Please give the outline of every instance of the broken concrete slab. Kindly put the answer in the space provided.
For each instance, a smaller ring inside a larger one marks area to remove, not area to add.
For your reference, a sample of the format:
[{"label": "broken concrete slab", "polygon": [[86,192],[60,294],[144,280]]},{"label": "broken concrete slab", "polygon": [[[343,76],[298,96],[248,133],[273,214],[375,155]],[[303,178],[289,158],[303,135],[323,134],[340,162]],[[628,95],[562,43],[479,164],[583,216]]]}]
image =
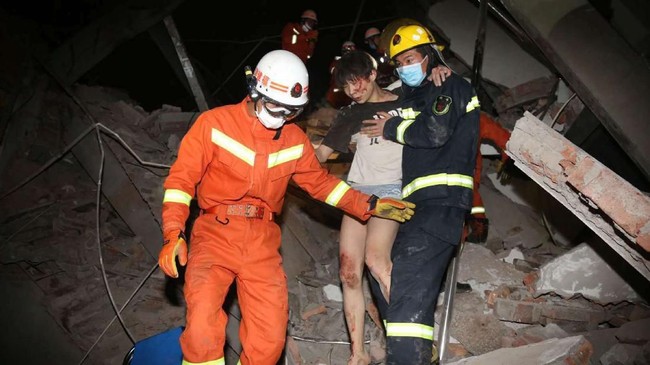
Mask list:
[{"label": "broken concrete slab", "polygon": [[539,278],[534,286],[536,296],[553,292],[566,299],[578,294],[602,304],[617,303],[623,301],[637,302],[641,300],[637,292],[604,260],[587,243],[583,243],[563,255],[556,258],[542,266],[539,271]]},{"label": "broken concrete slab", "polygon": [[523,118],[519,119],[507,144],[507,152],[515,161],[517,167],[533,179],[551,195],[570,210],[643,276],[650,281],[650,263],[644,251],[650,249],[650,199],[627,182],[531,114],[526,112]]},{"label": "broken concrete slab", "polygon": [[643,319],[626,323],[621,326],[616,333],[616,337],[619,341],[623,343],[638,344],[643,344],[650,341],[650,318]]},{"label": "broken concrete slab", "polygon": [[490,231],[500,237],[503,242],[503,247],[507,249],[519,246],[526,248],[532,248],[541,245],[544,241],[548,240],[548,234],[542,224],[541,218],[534,208],[517,204],[506,198],[494,188],[490,182],[486,181],[480,189],[487,215],[490,220]]},{"label": "broken concrete slab", "polygon": [[540,342],[554,338],[562,338],[569,337],[569,334],[556,324],[554,323],[550,323],[544,326],[538,325],[528,326],[517,330],[517,334],[516,337],[508,338],[504,338],[502,341],[503,347],[518,347]]},{"label": "broken concrete slab", "polygon": [[472,288],[483,296],[484,290],[492,290],[503,284],[511,286],[522,286],[524,274],[516,269],[511,265],[500,260],[488,249],[479,245],[471,243],[466,243],[462,252],[459,263],[458,282],[471,284]]},{"label": "broken concrete slab", "polygon": [[648,364],[649,359],[644,359],[643,346],[637,345],[619,343],[614,345],[605,353],[599,358],[601,365],[637,364]]},{"label": "broken concrete slab", "polygon": [[488,364],[511,365],[531,364],[544,365],[564,365],[568,364],[581,365],[588,365],[593,351],[592,345],[582,336],[574,336],[561,339],[552,339],[529,345],[513,348],[504,348],[481,355],[463,359],[459,361],[448,364],[449,365],[479,365]]},{"label": "broken concrete slab", "polygon": [[577,332],[591,329],[595,329],[598,325],[606,320],[607,314],[601,306],[578,300],[567,301],[552,298],[546,299],[541,298],[532,300],[529,298],[525,300],[516,300],[505,298],[496,298],[494,301],[494,315],[501,320],[521,323],[536,324],[541,324],[556,323],[565,330]]}]

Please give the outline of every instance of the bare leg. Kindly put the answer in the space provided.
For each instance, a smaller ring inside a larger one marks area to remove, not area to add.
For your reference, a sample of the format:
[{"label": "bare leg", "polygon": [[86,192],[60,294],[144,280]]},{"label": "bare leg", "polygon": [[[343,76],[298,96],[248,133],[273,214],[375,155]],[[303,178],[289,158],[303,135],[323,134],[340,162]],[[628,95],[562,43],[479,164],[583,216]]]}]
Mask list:
[{"label": "bare leg", "polygon": [[365,261],[372,276],[378,281],[383,295],[387,302],[389,302],[392,265],[391,258],[391,250],[399,227],[399,223],[391,220],[375,217],[371,217],[367,223],[367,227]]},{"label": "bare leg", "polygon": [[351,356],[347,365],[369,365],[370,357],[366,352],[364,346],[364,335],[365,303],[362,284],[366,233],[366,225],[345,214],[342,221],[340,232],[340,278],[342,283],[344,311],[351,343]]}]

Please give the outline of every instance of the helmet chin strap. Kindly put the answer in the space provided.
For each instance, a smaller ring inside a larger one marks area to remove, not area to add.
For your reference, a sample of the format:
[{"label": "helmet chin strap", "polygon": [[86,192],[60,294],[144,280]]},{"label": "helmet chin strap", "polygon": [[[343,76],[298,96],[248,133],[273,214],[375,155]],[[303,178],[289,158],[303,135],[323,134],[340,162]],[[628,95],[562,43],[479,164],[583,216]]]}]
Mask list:
[{"label": "helmet chin strap", "polygon": [[[428,52],[426,53],[431,53],[433,59],[438,62],[450,69],[453,73],[453,70],[446,62],[442,54],[435,44],[431,44],[430,47],[432,52]],[[431,62],[431,64],[429,68],[429,73],[435,66],[435,62]]]}]

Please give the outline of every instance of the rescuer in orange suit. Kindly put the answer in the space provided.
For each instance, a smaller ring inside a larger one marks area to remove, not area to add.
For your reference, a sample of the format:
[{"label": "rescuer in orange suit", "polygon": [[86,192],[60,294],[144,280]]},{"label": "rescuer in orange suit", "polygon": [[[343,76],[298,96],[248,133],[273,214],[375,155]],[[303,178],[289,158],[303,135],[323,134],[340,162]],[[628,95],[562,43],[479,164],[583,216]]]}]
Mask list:
[{"label": "rescuer in orange suit", "polygon": [[299,22],[288,22],[283,28],[281,35],[281,43],[282,49],[287,50],[295,54],[305,63],[311,58],[314,52],[318,38],[319,33],[317,29],[318,21],[315,10],[308,9],[303,12]]},{"label": "rescuer in orange suit", "polygon": [[[165,181],[162,214],[164,242],[159,257],[159,265],[167,276],[178,277],[176,257],[181,265],[187,265],[184,294],[187,306],[186,326],[180,338],[184,364],[224,364],[224,347],[227,316],[222,307],[232,282],[236,282],[237,294],[242,314],[239,336],[243,347],[239,360],[242,365],[275,365],[284,349],[288,316],[288,289],[280,253],[281,229],[274,221],[275,215],[281,212],[287,187],[290,179],[312,196],[364,221],[372,215],[402,222],[411,219],[415,205],[395,199],[370,196],[355,190],[322,167],[317,159],[310,140],[297,124],[284,124],[299,114],[308,101],[308,72],[302,61],[292,53],[284,50],[276,50],[268,53],[259,61],[253,74],[247,67],[249,95],[239,103],[215,108],[202,113],[182,140],[177,157]],[[190,204],[195,195],[201,211],[193,226],[189,254],[184,232]]]},{"label": "rescuer in orange suit", "polygon": [[479,149],[476,158],[476,166],[474,172],[474,177],[473,204],[470,217],[467,220],[465,227],[466,240],[475,243],[486,243],[489,225],[481,195],[479,190],[482,170],[482,156],[480,150],[480,145],[482,141],[491,141],[493,146],[496,147],[501,155],[501,159],[498,170],[498,174],[502,173],[504,168],[509,160],[509,156],[505,152],[506,148],[506,144],[510,137],[511,133],[503,127],[488,114],[481,111],[479,126]]}]

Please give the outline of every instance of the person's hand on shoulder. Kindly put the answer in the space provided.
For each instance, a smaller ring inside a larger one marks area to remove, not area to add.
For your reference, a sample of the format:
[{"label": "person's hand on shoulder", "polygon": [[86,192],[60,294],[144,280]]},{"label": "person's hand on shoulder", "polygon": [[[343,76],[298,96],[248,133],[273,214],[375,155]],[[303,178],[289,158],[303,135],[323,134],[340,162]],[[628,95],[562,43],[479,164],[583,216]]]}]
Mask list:
[{"label": "person's hand on shoulder", "polygon": [[446,79],[446,78],[452,74],[452,70],[447,67],[443,66],[436,66],[436,67],[432,69],[431,73],[428,78],[428,80],[433,82],[435,86],[441,86],[442,84]]}]

